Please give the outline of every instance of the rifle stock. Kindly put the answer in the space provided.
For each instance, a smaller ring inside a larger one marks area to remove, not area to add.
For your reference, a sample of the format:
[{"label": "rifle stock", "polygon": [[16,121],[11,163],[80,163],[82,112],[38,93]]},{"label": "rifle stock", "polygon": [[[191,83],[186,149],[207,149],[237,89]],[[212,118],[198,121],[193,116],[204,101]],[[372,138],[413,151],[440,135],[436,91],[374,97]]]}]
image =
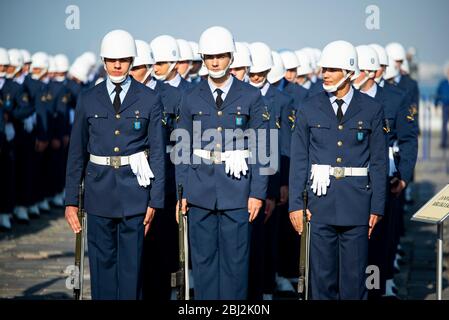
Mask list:
[{"label": "rifle stock", "polygon": [[84,285],[83,287],[84,271],[84,260],[86,233],[86,217],[85,213],[83,200],[84,194],[84,182],[81,182],[79,187],[78,214],[78,219],[80,223],[81,228],[80,232],[76,234],[75,257],[75,275],[73,291],[75,301],[76,300],[83,300],[83,293]]},{"label": "rifle stock", "polygon": [[189,293],[188,260],[188,248],[187,219],[187,215],[182,214],[182,207],[183,189],[182,185],[178,185],[178,199],[179,199],[177,211],[178,223],[178,230],[179,252],[179,268],[177,272],[173,273],[171,279],[172,287],[175,287],[177,290],[177,300],[190,300]]},{"label": "rifle stock", "polygon": [[304,190],[302,194],[304,207],[303,212],[303,230],[301,234],[300,247],[299,273],[298,286],[297,290],[299,295],[299,300],[308,300],[309,272],[309,261],[310,239],[310,223],[307,219],[308,197],[307,190]]}]

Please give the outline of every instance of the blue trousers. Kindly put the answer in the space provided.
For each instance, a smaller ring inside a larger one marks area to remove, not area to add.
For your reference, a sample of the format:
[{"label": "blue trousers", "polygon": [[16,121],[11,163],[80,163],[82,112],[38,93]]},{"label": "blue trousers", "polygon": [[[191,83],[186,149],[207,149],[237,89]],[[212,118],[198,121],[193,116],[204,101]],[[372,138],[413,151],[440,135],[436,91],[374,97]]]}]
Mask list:
[{"label": "blue trousers", "polygon": [[368,226],[335,226],[317,223],[314,223],[312,218],[311,224],[310,267],[310,297],[314,300],[339,300],[337,299],[363,300],[367,300],[366,275],[366,270],[368,258]]},{"label": "blue trousers", "polygon": [[249,214],[247,208],[222,211],[205,209],[197,207],[191,207],[188,213],[190,247],[196,300],[242,300],[247,298],[250,238],[250,231]]},{"label": "blue trousers", "polygon": [[141,263],[142,257],[144,234],[144,224],[143,226],[144,215],[140,215],[123,218],[109,218],[87,214],[87,229],[88,249],[91,280],[91,289],[92,299],[97,300],[132,300],[141,299],[142,295]]}]

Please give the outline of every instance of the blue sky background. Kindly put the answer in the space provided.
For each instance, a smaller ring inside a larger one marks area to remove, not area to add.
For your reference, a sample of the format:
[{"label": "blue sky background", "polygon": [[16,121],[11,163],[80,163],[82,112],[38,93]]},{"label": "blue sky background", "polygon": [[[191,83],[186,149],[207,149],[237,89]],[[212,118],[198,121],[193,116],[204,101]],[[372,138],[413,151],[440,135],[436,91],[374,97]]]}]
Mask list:
[{"label": "blue sky background", "polygon": [[[405,47],[416,46],[419,62],[441,66],[449,59],[449,1],[445,0],[279,0],[272,1],[262,0],[145,0],[0,0],[0,46],[8,48],[16,47],[25,48],[32,52],[42,50],[51,54],[66,53],[71,60],[85,51],[90,50],[98,53],[101,39],[111,29],[122,28],[132,33],[135,38],[149,41],[159,34],[169,34],[175,37],[197,41],[202,31],[211,25],[223,25],[233,32],[236,41],[264,41],[273,49],[287,48],[296,49],[307,46],[322,48],[330,41],[341,39],[347,40],[356,45],[374,42],[384,45],[392,41],[401,42]],[[368,5],[377,5],[380,10],[380,30],[369,30],[364,26],[368,15],[365,10]],[[68,30],[65,26],[68,15],[65,11],[68,5],[77,5],[80,10],[80,30]]]}]

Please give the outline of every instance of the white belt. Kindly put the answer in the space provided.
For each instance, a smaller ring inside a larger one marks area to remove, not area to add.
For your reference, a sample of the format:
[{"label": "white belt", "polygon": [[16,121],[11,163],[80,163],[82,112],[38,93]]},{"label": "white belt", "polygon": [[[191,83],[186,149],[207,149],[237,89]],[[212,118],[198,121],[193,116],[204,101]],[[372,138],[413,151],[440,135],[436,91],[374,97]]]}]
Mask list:
[{"label": "white belt", "polygon": [[[209,160],[216,164],[219,164],[225,161],[226,157],[235,150],[231,150],[223,152],[210,150],[197,149],[193,149],[193,154],[204,159]],[[249,150],[242,150],[243,152],[243,157],[245,158],[249,158],[250,154]]]},{"label": "white belt", "polygon": [[364,167],[330,167],[330,173],[328,173],[338,179],[341,178],[349,176],[367,176],[368,174],[368,168]]},{"label": "white belt", "polygon": [[[103,165],[112,166],[116,168],[122,166],[129,165],[130,163],[130,159],[131,155],[129,156],[95,156],[97,155],[90,154],[90,161],[95,164],[99,165]],[[146,156],[148,157],[148,153],[149,152],[145,151]]]}]

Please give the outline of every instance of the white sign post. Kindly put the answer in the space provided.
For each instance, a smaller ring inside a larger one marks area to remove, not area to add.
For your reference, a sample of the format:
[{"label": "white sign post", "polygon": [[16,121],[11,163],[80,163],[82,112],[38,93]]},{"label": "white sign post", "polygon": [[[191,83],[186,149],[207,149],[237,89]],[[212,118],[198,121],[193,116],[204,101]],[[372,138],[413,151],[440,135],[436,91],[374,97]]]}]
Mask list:
[{"label": "white sign post", "polygon": [[436,272],[437,290],[437,300],[442,300],[442,289],[443,251],[443,227],[444,221],[449,215],[449,184],[448,184],[414,214],[411,220],[423,222],[437,225],[437,268]]}]

